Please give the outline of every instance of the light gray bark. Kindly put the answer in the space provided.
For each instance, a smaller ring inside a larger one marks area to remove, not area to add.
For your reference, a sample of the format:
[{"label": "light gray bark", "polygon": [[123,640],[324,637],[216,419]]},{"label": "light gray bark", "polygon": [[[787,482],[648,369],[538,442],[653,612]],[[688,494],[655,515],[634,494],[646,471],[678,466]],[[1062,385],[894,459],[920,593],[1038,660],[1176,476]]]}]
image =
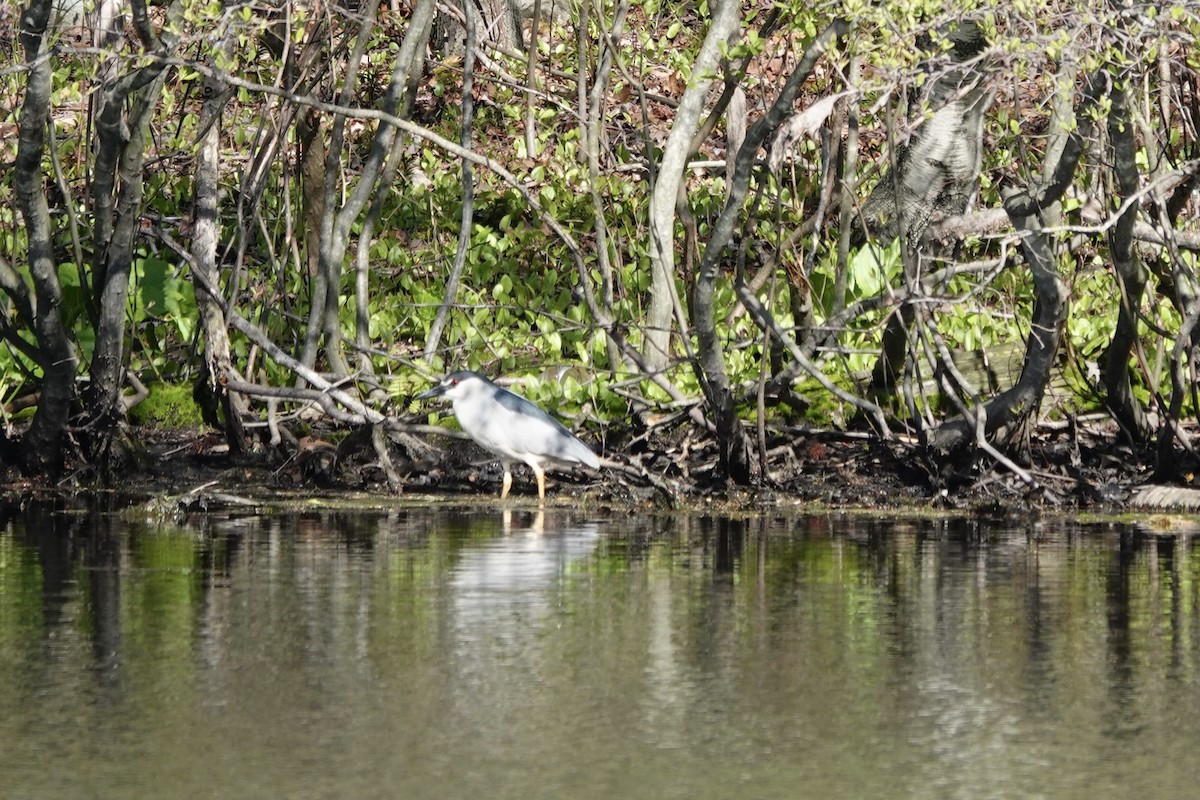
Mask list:
[{"label": "light gray bark", "polygon": [[218,81],[210,79],[207,84],[210,91],[202,109],[200,128],[203,132],[197,144],[195,167],[191,260],[191,270],[204,270],[207,280],[198,283],[195,295],[200,314],[204,338],[204,356],[207,368],[200,380],[207,381],[203,388],[220,410],[226,441],[232,453],[241,453],[245,448],[245,435],[241,419],[244,403],[228,390],[229,381],[241,379],[232,364],[230,343],[224,311],[217,298],[202,290],[205,285],[220,286],[217,262],[217,249],[221,230],[218,205],[219,198],[220,134],[219,117],[232,92]]},{"label": "light gray bark", "polygon": [[974,23],[964,22],[950,34],[957,42],[951,57],[954,63],[931,77],[923,94],[920,113],[930,110],[933,114],[916,128],[908,144],[897,152],[893,167],[886,171],[864,204],[861,221],[873,236],[885,243],[901,235],[914,250],[918,246],[925,229],[936,215],[944,217],[963,213],[975,190],[981,163],[984,114],[994,100],[995,90],[988,85],[987,73],[974,59],[984,44],[982,31]]},{"label": "light gray bark", "polygon": [[712,8],[712,17],[702,46],[692,66],[692,79],[681,100],[664,148],[649,206],[651,276],[643,358],[650,369],[662,370],[670,360],[670,345],[677,294],[675,284],[675,238],[676,204],[688,159],[691,155],[691,142],[700,121],[706,99],[720,59],[721,47],[737,33],[739,21],[739,4],[730,0],[719,0]]},{"label": "light gray bark", "polygon": [[[899,149],[892,168],[886,171],[865,202],[861,216],[862,228],[853,231],[852,242],[862,244],[864,230],[885,244],[900,236],[905,253],[905,278],[910,284],[916,279],[913,254],[917,252],[926,229],[935,219],[963,214],[974,194],[982,161],[982,139],[984,116],[996,93],[988,84],[988,74],[973,59],[984,46],[983,32],[975,23],[963,22],[950,34],[957,44],[951,54],[952,64],[930,78],[922,97],[921,109],[932,109],[932,116],[920,123],[907,146]],[[902,370],[908,350],[908,331],[913,319],[912,309],[902,304],[888,321],[871,384],[879,392],[893,389]]]}]

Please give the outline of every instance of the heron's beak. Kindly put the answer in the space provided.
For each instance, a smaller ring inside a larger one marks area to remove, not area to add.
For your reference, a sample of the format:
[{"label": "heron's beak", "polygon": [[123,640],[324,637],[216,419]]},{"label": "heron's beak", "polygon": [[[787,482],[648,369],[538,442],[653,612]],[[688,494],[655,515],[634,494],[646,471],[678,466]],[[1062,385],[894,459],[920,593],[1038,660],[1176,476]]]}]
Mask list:
[{"label": "heron's beak", "polygon": [[439,384],[416,397],[417,400],[422,400],[437,397],[442,395],[447,391],[447,387],[443,384]]}]

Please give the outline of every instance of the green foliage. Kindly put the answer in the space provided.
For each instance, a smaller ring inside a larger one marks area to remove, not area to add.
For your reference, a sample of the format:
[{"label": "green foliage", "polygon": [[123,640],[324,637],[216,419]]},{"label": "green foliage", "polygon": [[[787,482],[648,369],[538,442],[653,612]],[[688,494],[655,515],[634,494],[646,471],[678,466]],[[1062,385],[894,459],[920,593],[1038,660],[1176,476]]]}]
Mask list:
[{"label": "green foliage", "polygon": [[135,261],[131,279],[135,288],[129,295],[129,317],[135,346],[130,365],[139,372],[149,371],[160,380],[175,380],[184,378],[189,370],[186,354],[182,352],[194,340],[200,320],[192,282],[178,272],[175,264],[148,255]]},{"label": "green foliage", "polygon": [[[651,174],[707,27],[708,5],[650,2],[633,7],[598,125],[598,174],[591,173],[579,116],[577,75],[594,76],[602,26],[593,15],[582,48],[571,33],[548,25],[535,40],[537,73],[530,78],[525,61],[494,54],[498,66],[476,65],[474,149],[514,175],[524,192],[475,164],[474,215],[460,284],[429,373],[465,367],[522,379],[525,394],[570,416],[585,409],[616,420],[628,414],[628,401],[612,389],[633,377],[615,362],[582,301],[583,289],[612,296],[611,314],[631,347],[641,345],[651,276],[648,225]],[[152,125],[138,242],[127,311],[130,368],[154,380],[186,382],[197,368],[200,315],[190,275],[154,233],[162,227],[185,245],[193,196],[193,159],[208,60],[240,79],[221,120],[222,278],[235,311],[257,323],[288,353],[300,353],[313,292],[294,129],[262,163],[270,126],[301,109],[252,84],[275,85],[283,71],[279,47],[264,35],[271,21],[247,8],[192,2],[173,26],[182,56],[198,62],[170,74]],[[968,17],[980,22],[993,44],[986,55],[1009,92],[987,117],[979,205],[999,206],[999,188],[1038,180],[1058,62],[1078,55],[1085,70],[1100,64],[1137,85],[1156,54],[1176,58],[1168,32],[1199,33],[1195,14],[1178,4],[1147,12],[1154,24],[1125,34],[1145,48],[1079,47],[1079,28],[1031,1],[1002,8],[967,0],[848,0],[835,11],[851,21],[853,33],[823,60],[801,92],[797,108],[852,87],[860,126],[860,195],[889,160],[889,142],[911,135],[921,91],[944,64],[951,45],[944,25]],[[429,376],[393,358],[419,355],[440,308],[457,247],[463,200],[461,161],[428,140],[412,136],[400,143],[397,176],[380,197],[380,216],[369,249],[368,333],[376,370],[400,403],[426,387]],[[752,385],[761,371],[763,335],[739,306],[730,281],[735,258],[746,257],[747,271],[785,245],[797,248],[777,260],[806,271],[818,324],[832,318],[838,269],[836,208],[816,234],[796,245],[791,234],[815,215],[822,179],[822,140],[809,136],[777,173],[755,172],[759,203],[746,205],[738,253],[725,254],[715,300],[728,372],[735,384]],[[55,54],[53,80],[55,163],[46,158],[47,185],[62,185],[54,210],[63,317],[86,370],[94,336],[94,232],[87,228],[89,157],[87,105],[103,64],[93,53]],[[926,306],[929,322],[954,350],[973,351],[1024,340],[1032,307],[1028,276],[1016,261],[997,278],[959,276],[938,287]],[[760,33],[767,7],[746,10],[740,38],[724,52],[731,65],[747,59],[750,71],[737,77],[750,99],[751,123],[763,112],[804,46],[832,20],[829,7],[783,0],[775,34]],[[1111,338],[1117,309],[1103,236],[1095,235],[1095,258],[1082,270],[1063,260],[1072,288],[1068,345],[1093,362]],[[413,118],[446,140],[460,140],[462,62],[437,53],[417,87]],[[686,311],[691,280],[682,264],[694,263],[727,199],[723,171],[694,169],[687,174],[686,199],[698,239],[686,255],[679,225],[677,290]],[[837,336],[842,352],[821,362],[835,381],[851,391],[873,363],[890,302],[861,313]],[[877,297],[903,281],[900,247],[868,244],[851,253],[844,277],[848,304]],[[405,30],[401,21],[380,15],[350,105],[373,110],[386,90]],[[378,120],[350,117],[333,176],[335,203],[351,193],[373,145]],[[335,15],[306,27],[307,6],[289,8],[293,54],[324,40],[348,41],[357,21]],[[28,284],[24,227],[12,208],[13,186],[0,175],[0,248]],[[1104,194],[1109,178],[1102,163],[1085,165],[1061,208],[1066,224],[1079,225],[1085,192]],[[1195,146],[1181,125],[1137,153],[1144,172]],[[287,370],[235,335],[234,361],[277,384],[293,380]],[[337,291],[343,336],[353,342],[356,322],[353,264],[347,259]],[[702,392],[690,363],[695,341],[678,343],[669,379],[687,395]],[[792,326],[788,280],[781,270],[759,294],[783,326]],[[1017,246],[995,238],[967,240],[955,257],[963,260],[1011,257]],[[0,371],[8,381],[39,369],[14,347],[0,347]],[[13,123],[24,85],[16,72],[0,78],[5,123]],[[721,124],[694,154],[697,160],[723,159],[726,144]],[[320,92],[331,97],[346,77],[346,65],[330,57]],[[1168,385],[1162,370],[1138,373],[1136,391],[1146,398]],[[1166,330],[1178,330],[1178,313],[1158,297],[1147,310]],[[580,245],[582,277],[571,249],[550,231],[551,217]],[[612,283],[605,287],[596,215],[603,223]],[[850,53],[863,63],[860,86],[843,85]],[[83,219],[77,251],[66,224],[68,207]],[[1146,350],[1162,353],[1162,336],[1145,327]],[[1104,9],[1088,25],[1117,25],[1116,10]],[[261,192],[245,197],[249,174],[261,168]],[[843,411],[833,400],[813,407],[830,419]],[[826,390],[801,383],[800,391],[825,399]],[[669,400],[657,387],[641,386],[653,400]],[[332,117],[321,111],[321,135],[327,137]],[[583,368],[560,379],[551,375],[558,368]],[[1177,61],[1198,68],[1190,50]],[[228,51],[217,33],[230,32]]]}]

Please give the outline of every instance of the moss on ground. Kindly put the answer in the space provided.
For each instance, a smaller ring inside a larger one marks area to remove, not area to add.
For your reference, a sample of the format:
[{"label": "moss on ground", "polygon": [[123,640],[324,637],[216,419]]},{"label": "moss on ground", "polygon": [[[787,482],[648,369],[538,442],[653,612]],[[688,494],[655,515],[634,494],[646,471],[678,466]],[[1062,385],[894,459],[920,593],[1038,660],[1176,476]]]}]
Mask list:
[{"label": "moss on ground", "polygon": [[190,385],[153,384],[149,388],[150,393],[147,398],[129,411],[130,421],[137,425],[152,425],[165,428],[182,429],[203,427],[203,421],[200,410],[195,402]]}]

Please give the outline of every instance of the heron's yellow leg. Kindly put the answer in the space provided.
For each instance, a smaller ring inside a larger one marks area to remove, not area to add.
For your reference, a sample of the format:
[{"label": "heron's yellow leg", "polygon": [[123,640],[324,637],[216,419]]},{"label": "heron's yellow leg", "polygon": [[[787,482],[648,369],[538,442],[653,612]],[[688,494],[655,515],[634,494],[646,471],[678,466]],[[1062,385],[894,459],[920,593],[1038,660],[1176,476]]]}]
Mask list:
[{"label": "heron's yellow leg", "polygon": [[508,463],[503,464],[504,473],[503,471],[502,491],[499,499],[504,500],[507,496],[511,488],[512,482],[512,476],[510,466]]},{"label": "heron's yellow leg", "polygon": [[545,472],[540,466],[534,465],[530,465],[536,477],[538,486],[539,505],[544,504],[545,496]]}]

